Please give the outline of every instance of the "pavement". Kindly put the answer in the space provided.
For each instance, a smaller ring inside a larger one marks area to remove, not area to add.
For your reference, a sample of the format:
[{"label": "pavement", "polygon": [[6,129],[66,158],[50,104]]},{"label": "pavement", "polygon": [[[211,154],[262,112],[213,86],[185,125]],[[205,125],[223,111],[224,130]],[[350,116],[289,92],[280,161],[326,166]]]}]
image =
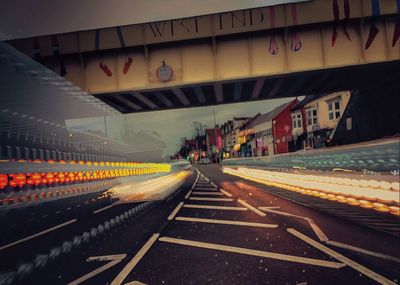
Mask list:
[{"label": "pavement", "polygon": [[[102,192],[84,197],[65,199],[37,208],[15,214],[15,219],[9,213],[1,218],[0,224],[8,234],[0,244],[0,280],[13,280],[12,284],[228,284],[398,284],[400,279],[400,242],[398,237],[339,217],[278,196],[274,188],[225,174],[215,165],[196,166],[198,170],[173,195],[159,202],[114,205]],[[18,231],[30,223],[43,233],[36,237],[33,230],[18,234],[10,234],[12,225]],[[44,265],[38,262],[40,255],[50,251]],[[32,238],[2,249],[6,245],[22,239],[30,234]],[[53,227],[72,220],[76,220],[46,233],[48,227]],[[65,243],[78,237],[83,237],[81,243]],[[55,254],[58,244],[68,245]],[[30,213],[34,213],[35,220],[27,223]]]}]

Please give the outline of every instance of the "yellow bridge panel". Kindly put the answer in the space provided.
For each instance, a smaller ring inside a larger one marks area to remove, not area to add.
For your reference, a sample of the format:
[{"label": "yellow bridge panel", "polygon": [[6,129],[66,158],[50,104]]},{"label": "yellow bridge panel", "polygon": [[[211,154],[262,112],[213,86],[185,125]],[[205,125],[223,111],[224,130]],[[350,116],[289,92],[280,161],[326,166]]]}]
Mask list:
[{"label": "yellow bridge panel", "polygon": [[269,33],[269,36],[256,36],[251,38],[251,48],[250,52],[251,56],[250,58],[251,62],[251,75],[266,75],[280,73],[284,72],[286,67],[286,59],[285,46],[282,34],[275,34]]},{"label": "yellow bridge panel", "polygon": [[[86,88],[88,92],[93,92],[93,93],[106,91],[112,91],[118,89],[117,82],[117,78],[115,75],[117,71],[116,62],[116,57],[112,55],[96,56],[93,55],[88,58],[85,71],[86,73]],[[103,69],[108,70],[103,72]]]},{"label": "yellow bridge panel", "polygon": [[[291,71],[297,71],[314,69],[323,67],[323,54],[320,30],[313,30],[308,28],[304,28],[304,29],[294,32],[289,33],[287,37],[286,44],[286,49],[288,69]],[[295,47],[296,43],[300,49],[297,51],[295,51]]]},{"label": "yellow bridge panel", "polygon": [[395,20],[387,20],[386,23],[386,39],[387,55],[390,60],[400,59],[400,40],[398,40],[397,44],[393,46],[392,47],[392,42],[395,26]]},{"label": "yellow bridge panel", "polygon": [[193,44],[182,47],[182,58],[183,78],[183,82],[192,83],[200,82],[205,81],[211,81],[216,77],[215,72],[215,66],[213,49],[211,44],[204,44],[194,45]]},{"label": "yellow bridge panel", "polygon": [[351,40],[348,39],[341,30],[339,27],[338,36],[336,42],[334,46],[332,46],[332,27],[325,26],[322,34],[323,38],[324,56],[325,67],[337,67],[349,65],[354,65],[362,63],[361,44],[362,46],[361,40],[359,36],[359,23],[347,26],[347,30]]},{"label": "yellow bridge panel", "polygon": [[246,77],[250,75],[250,69],[249,46],[247,38],[237,40],[223,40],[217,43],[217,48],[216,59],[217,79],[228,79],[233,78]]},{"label": "yellow bridge panel", "polygon": [[128,52],[121,54],[117,56],[117,71],[118,89],[122,90],[127,89],[133,89],[148,85],[149,81],[149,75],[147,71],[148,69],[148,63],[143,52],[135,51],[137,52]]},{"label": "yellow bridge panel", "polygon": [[74,57],[69,57],[65,59],[65,64],[68,69],[68,73],[65,75],[65,79],[71,82],[80,87],[84,90],[86,89],[86,75],[85,70],[86,69],[82,68],[81,61],[80,62],[79,57],[76,56]]},{"label": "yellow bridge panel", "polygon": [[[381,22],[374,22],[379,31],[375,37],[375,38],[371,45],[367,50],[363,49],[364,55],[364,59],[366,63],[370,62],[374,62],[383,61],[387,59],[386,36],[385,25]],[[362,37],[364,40],[364,45],[368,38],[369,33],[372,22],[366,20],[362,26]]]},{"label": "yellow bridge panel", "polygon": [[[379,0],[379,4],[380,12],[381,15],[390,14],[396,14],[397,12],[397,7],[396,0]],[[362,0],[362,10],[363,14],[361,14],[365,17],[367,17],[372,15],[372,11],[371,0]]]},{"label": "yellow bridge panel", "polygon": [[[134,46],[139,46],[143,44],[144,40],[144,33],[143,29],[141,25],[128,25],[130,26],[125,26],[121,27],[121,31],[124,38],[125,43],[127,47]],[[120,46],[121,45],[117,46],[120,47]]]}]

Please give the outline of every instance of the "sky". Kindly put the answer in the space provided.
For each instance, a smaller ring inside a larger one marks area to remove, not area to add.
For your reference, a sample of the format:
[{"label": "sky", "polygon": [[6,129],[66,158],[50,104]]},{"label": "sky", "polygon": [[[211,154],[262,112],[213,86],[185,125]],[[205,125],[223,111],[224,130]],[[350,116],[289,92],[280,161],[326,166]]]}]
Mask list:
[{"label": "sky", "polygon": [[[192,138],[194,131],[193,122],[200,122],[210,128],[212,128],[214,123],[214,110],[215,114],[216,123],[220,125],[234,117],[243,116],[253,116],[259,113],[266,113],[278,106],[295,98],[283,98],[279,99],[273,99],[251,102],[239,103],[205,107],[201,107],[139,113],[117,116],[107,117],[107,129],[108,135],[116,139],[119,139],[124,128],[124,120],[135,133],[143,132],[150,133],[163,141],[166,147],[163,151],[163,156],[174,154],[179,148],[182,137]],[[105,132],[104,117],[91,118],[75,120],[69,120],[67,123],[68,127],[78,130],[99,130]],[[140,148],[140,146],[135,147]]]}]

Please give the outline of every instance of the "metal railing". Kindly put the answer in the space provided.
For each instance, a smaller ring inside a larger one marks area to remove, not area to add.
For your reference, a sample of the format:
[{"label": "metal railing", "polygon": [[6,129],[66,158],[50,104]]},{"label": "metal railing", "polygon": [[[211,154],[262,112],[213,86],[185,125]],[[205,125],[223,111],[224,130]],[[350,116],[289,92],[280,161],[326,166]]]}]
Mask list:
[{"label": "metal railing", "polygon": [[249,157],[243,158],[227,159],[222,162],[222,166],[231,166],[235,167],[242,166],[246,166],[273,169],[277,169],[298,168],[312,170],[318,170],[331,171],[337,169],[343,169],[357,171],[363,171],[386,172],[398,173],[400,168],[399,164],[400,154],[400,137],[394,138],[344,146],[335,147],[311,150],[304,150],[291,153],[258,157]]}]

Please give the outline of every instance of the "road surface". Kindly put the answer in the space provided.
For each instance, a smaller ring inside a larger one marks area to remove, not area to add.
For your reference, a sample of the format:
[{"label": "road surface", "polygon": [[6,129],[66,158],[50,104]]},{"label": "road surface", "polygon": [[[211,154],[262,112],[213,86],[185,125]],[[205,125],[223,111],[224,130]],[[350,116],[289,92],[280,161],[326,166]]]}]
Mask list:
[{"label": "road surface", "polygon": [[[8,213],[2,220],[3,229],[14,226],[16,230],[2,239],[0,255],[3,284],[61,284],[384,284],[397,284],[400,279],[400,242],[397,236],[354,223],[272,194],[276,189],[222,173],[217,165],[200,166],[181,188],[166,200],[157,202],[114,205],[101,192],[83,197],[78,200],[63,200],[60,205],[52,204],[18,214],[14,225]],[[36,236],[33,230],[27,229],[31,223],[43,234]],[[65,225],[46,232],[60,224]],[[29,221],[31,213],[35,220]],[[28,230],[21,233],[21,227]],[[30,235],[31,239],[23,240]]]}]

